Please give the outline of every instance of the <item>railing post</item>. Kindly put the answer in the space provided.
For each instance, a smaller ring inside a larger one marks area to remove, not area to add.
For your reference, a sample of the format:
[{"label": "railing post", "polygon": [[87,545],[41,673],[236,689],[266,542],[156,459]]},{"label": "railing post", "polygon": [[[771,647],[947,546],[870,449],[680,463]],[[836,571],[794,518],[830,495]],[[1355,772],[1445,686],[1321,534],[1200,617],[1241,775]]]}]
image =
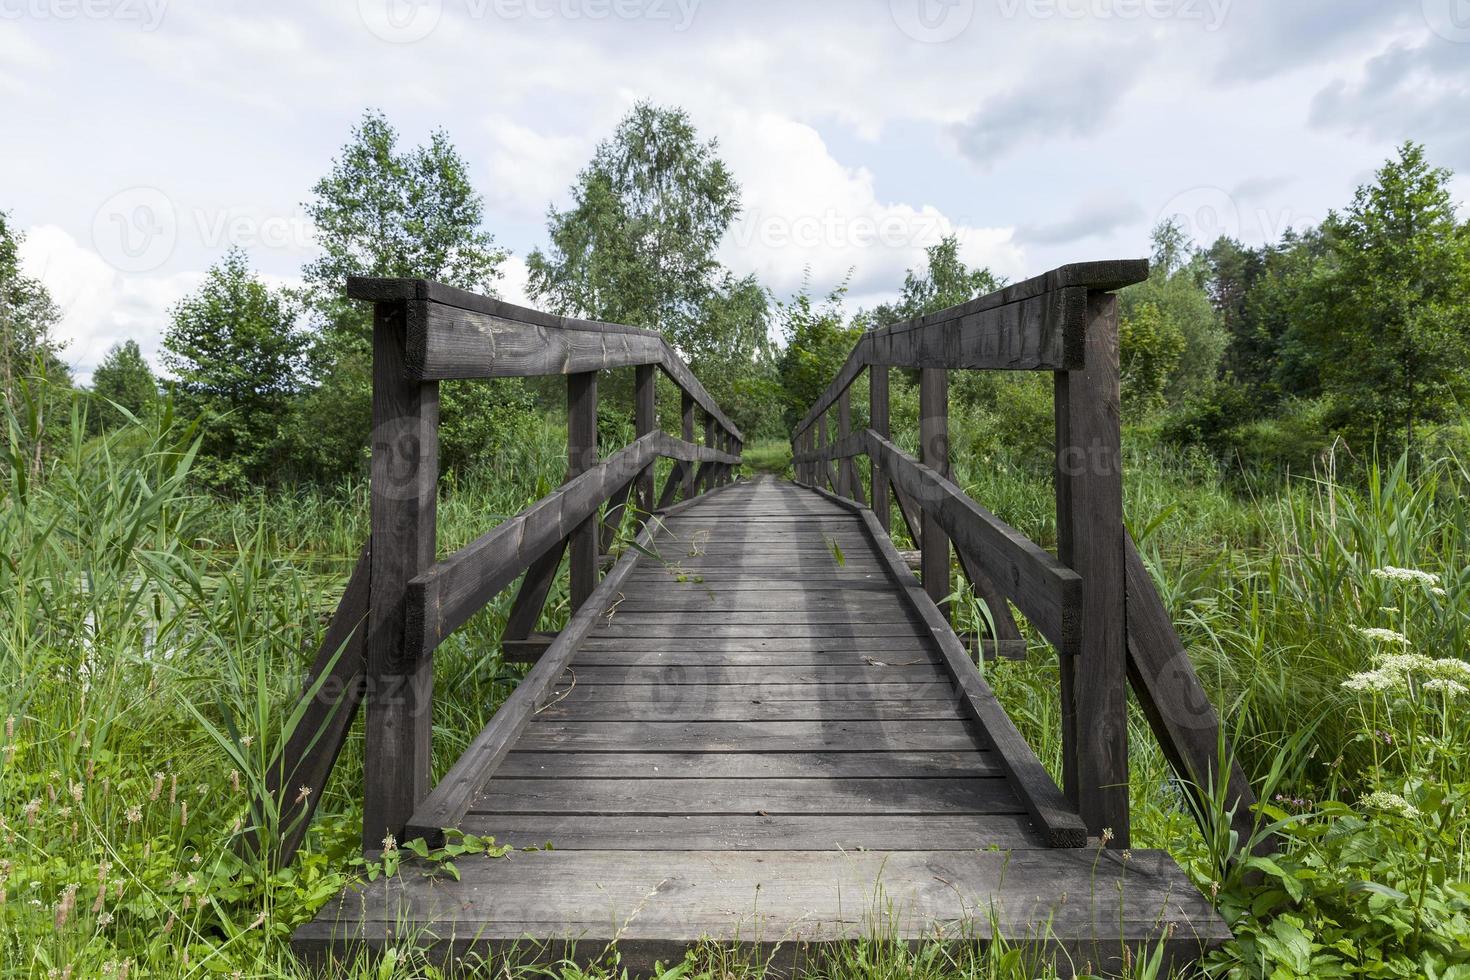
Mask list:
[{"label": "railing post", "polygon": [[[950,474],[948,423],[948,386],[947,371],[937,368],[923,368],[920,374],[920,461],[947,479]],[[932,508],[920,501],[922,512],[921,576],[924,589],[937,605],[950,595],[950,550],[948,538],[932,513]]]},{"label": "railing post", "polygon": [[[839,487],[837,491],[840,496],[856,499],[854,485],[856,474],[853,459],[845,457],[838,461],[838,473]],[[838,399],[838,440],[845,442],[851,433],[850,387],[842,391]]]},{"label": "railing post", "polygon": [[1121,462],[1120,396],[1117,301],[1113,294],[1097,292],[1088,294],[1084,369],[1055,374],[1055,410],[1057,430],[1056,484],[1059,558],[1082,576],[1079,646],[1074,657],[1062,657],[1064,784],[1092,835],[1112,831],[1111,847],[1129,847],[1125,585],[1125,554]]},{"label": "railing post", "polygon": [[[371,491],[371,571],[368,618],[363,849],[379,850],[386,835],[401,836],[415,809],[428,793],[432,724],[432,660],[406,643],[406,595],[408,582],[433,564],[435,552],[438,451],[438,383],[413,381],[406,371],[406,305],[402,302],[379,302],[374,310]],[[306,790],[319,794],[324,787],[314,785]]]},{"label": "railing post", "polygon": [[[640,438],[658,429],[656,397],[656,369],[654,365],[640,365],[635,368],[635,435]],[[637,508],[645,514],[653,509],[655,502],[654,469],[651,465],[638,474],[635,483],[636,492],[634,496]]]},{"label": "railing post", "polygon": [[[568,480],[598,464],[597,412],[597,371],[570,374],[567,378],[568,406]],[[596,588],[598,577],[599,521],[594,516],[582,523],[570,534],[570,603],[573,613],[581,606]]]},{"label": "railing post", "polygon": [[[717,447],[717,423],[712,415],[706,414],[704,428],[704,445],[712,449]],[[711,464],[707,470],[707,475],[703,489],[705,491],[712,489],[717,485],[720,470],[718,464]]]},{"label": "railing post", "polygon": [[[695,420],[696,402],[690,393],[681,389],[681,426],[682,440],[693,445],[695,440]],[[695,484],[696,465],[692,463],[685,463],[683,469],[683,498],[687,500],[693,497],[696,491]]]},{"label": "railing post", "polygon": [[[889,367],[870,366],[868,370],[870,402],[869,416],[871,428],[886,439],[890,437]],[[885,532],[891,532],[891,508],[888,482],[878,462],[870,458],[870,480],[872,495],[872,508]]]},{"label": "railing post", "polygon": [[[830,460],[815,460],[814,464],[817,469],[817,479],[814,481],[815,485],[831,490],[836,490],[830,483]],[[816,451],[822,451],[828,446],[828,433],[827,414],[824,410],[817,418],[817,440]]]}]

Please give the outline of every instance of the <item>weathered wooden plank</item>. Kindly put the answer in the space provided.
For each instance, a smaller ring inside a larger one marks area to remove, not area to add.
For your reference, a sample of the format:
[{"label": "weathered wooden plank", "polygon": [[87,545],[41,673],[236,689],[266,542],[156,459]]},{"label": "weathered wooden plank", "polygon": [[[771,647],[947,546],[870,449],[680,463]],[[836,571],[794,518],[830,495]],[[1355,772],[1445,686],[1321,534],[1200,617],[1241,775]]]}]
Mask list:
[{"label": "weathered wooden plank", "polygon": [[[926,367],[920,371],[919,416],[920,438],[920,462],[941,481],[948,482],[950,471],[948,421],[948,374],[941,368]],[[922,533],[920,578],[924,589],[936,605],[944,602],[950,593],[950,544],[938,512],[941,508],[941,499],[930,504],[930,496],[911,489],[912,495],[926,503],[921,510]]]},{"label": "weathered wooden plank", "polygon": [[[600,456],[598,442],[598,382],[597,371],[567,374],[568,477],[570,481],[598,466]],[[592,501],[590,514],[572,526],[567,536],[568,542],[570,582],[570,608],[575,613],[597,587],[600,545],[595,514],[602,500]],[[635,477],[629,474],[629,479],[621,482],[605,500],[628,493],[627,486]],[[441,591],[437,598],[443,599],[445,594]]]},{"label": "weathered wooden plank", "polygon": [[549,314],[426,280],[348,277],[346,292],[349,298],[376,301],[403,301],[410,310],[406,355],[411,376],[421,380],[433,380],[566,374],[642,365],[656,365],[734,436],[742,436],[685,364],[656,331]]},{"label": "weathered wooden plank", "polygon": [[611,772],[630,780],[656,778],[669,780],[718,777],[724,779],[833,778],[910,779],[939,778],[962,779],[1004,775],[993,753],[982,751],[954,752],[819,752],[715,753],[683,752],[543,753],[511,751],[497,771],[497,778],[550,779],[605,777]]},{"label": "weathered wooden plank", "polygon": [[1011,814],[972,815],[926,814],[921,816],[863,815],[720,815],[556,816],[558,815],[467,814],[462,829],[517,847],[543,847],[548,843],[558,850],[611,850],[676,851],[681,850],[760,851],[839,850],[848,851],[971,850],[1038,847],[1040,843],[1026,816]]},{"label": "weathered wooden plank", "polygon": [[1110,829],[1112,846],[1123,850],[1129,846],[1125,576],[1117,297],[1096,292],[1088,297],[1085,369],[1067,372],[1068,441],[1057,464],[1062,478],[1070,482],[1070,564],[1081,576],[1079,615],[1080,633],[1073,691],[1078,731],[1076,758],[1079,809],[1093,836]]},{"label": "weathered wooden plank", "polygon": [[1112,290],[1148,278],[1146,259],[1070,264],[948,309],[865,333],[837,374],[793,431],[798,436],[807,431],[867,366],[875,364],[914,368],[1066,370],[1081,364],[1084,320],[1078,297],[1080,290]]},{"label": "weathered wooden plank", "polygon": [[[732,635],[751,635],[750,630],[759,630],[755,635],[811,635],[839,636],[846,635],[915,635],[913,616],[899,603],[875,604],[867,609],[860,606],[847,609],[812,610],[778,610],[763,614],[740,611],[701,610],[695,611],[612,611],[598,633],[637,633],[649,628],[674,627],[688,624],[701,630],[709,628],[728,629]],[[906,630],[887,629],[902,626]]]},{"label": "weathered wooden plank", "polygon": [[470,812],[562,814],[887,814],[894,815],[1023,813],[1020,802],[1004,777],[952,779],[736,779],[706,778],[629,780],[616,778],[509,779],[496,776],[476,800]]},{"label": "weathered wooden plank", "polygon": [[900,653],[905,658],[934,655],[927,641],[916,634],[899,637],[807,636],[690,638],[686,637],[644,638],[634,645],[618,637],[589,637],[580,647],[589,662],[613,653],[623,657],[653,656],[674,650],[711,656],[732,655],[744,652],[817,653],[866,655]]},{"label": "weathered wooden plank", "polygon": [[[869,414],[869,427],[884,438],[890,438],[890,372],[887,367],[870,366],[868,370],[870,403]],[[870,484],[872,491],[872,508],[885,532],[891,532],[891,508],[889,483],[878,462],[869,458]]]},{"label": "weathered wooden plank", "polygon": [[932,513],[957,547],[967,552],[990,577],[995,584],[1049,640],[1066,653],[1074,650],[1076,642],[1075,608],[1081,594],[1081,581],[1076,572],[969,498],[960,488],[899,451],[894,445],[870,432],[874,442],[874,453],[899,490],[926,499],[925,514]]},{"label": "weathered wooden plank", "polygon": [[938,721],[740,722],[533,722],[515,746],[519,751],[671,751],[744,752],[777,751],[951,751],[976,749],[986,744],[976,738],[965,721]]},{"label": "weathered wooden plank", "polygon": [[644,588],[626,593],[617,604],[617,615],[652,612],[680,612],[697,614],[723,612],[766,613],[779,622],[782,613],[806,613],[831,612],[859,614],[879,610],[907,615],[906,607],[896,596],[868,591],[855,594],[838,590],[815,591],[810,594],[773,591],[700,592],[691,590],[676,592]]},{"label": "weathered wooden plank", "polygon": [[572,530],[591,518],[605,499],[632,480],[645,465],[658,455],[700,457],[710,450],[682,443],[658,431],[643,437],[591,469],[568,481],[548,496],[431,567],[409,583],[409,606],[406,629],[416,649],[431,650],[447,635],[459,627],[532,564],[569,535]]},{"label": "weathered wooden plank", "polygon": [[[945,681],[949,677],[944,667],[928,663],[914,664],[901,661],[894,665],[882,666],[869,665],[755,666],[726,665],[608,666],[579,662],[572,667],[575,682],[600,685],[617,684],[651,685],[712,684],[748,685],[766,682],[811,683],[865,683],[878,676],[908,681]],[[563,687],[574,679],[570,674],[559,681]]]},{"label": "weathered wooden plank", "polygon": [[[609,637],[716,637],[735,636],[746,637],[833,636],[832,624],[809,624],[755,625],[734,623],[722,625],[686,625],[681,622],[665,623],[648,623],[616,619],[611,624],[605,623],[600,624],[595,635]],[[843,636],[887,636],[910,637],[915,635],[913,623],[879,623],[849,626],[841,631]]]},{"label": "weathered wooden plank", "polygon": [[[1223,732],[1217,713],[1197,675],[1170,616],[1131,537],[1126,538],[1128,676],[1140,706],[1167,758],[1199,806],[1198,813],[1208,813],[1214,808],[1204,794],[1223,785],[1227,810],[1233,810],[1231,826],[1242,842],[1252,839],[1256,797]],[[1258,844],[1257,853],[1267,853],[1275,848],[1269,837]],[[1229,771],[1221,774],[1222,753]]]},{"label": "weathered wooden plank", "polygon": [[[415,810],[404,833],[434,841],[441,839],[443,829],[453,827],[468,807],[473,797],[532,719],[536,708],[562,676],[578,645],[596,623],[599,609],[619,587],[640,556],[636,549],[631,549],[612,568],[587,603],[573,615],[547,652],[527,674],[440,782]],[[645,546],[651,535],[651,529],[645,528],[639,538]]]},{"label": "weathered wooden plank", "polygon": [[773,721],[891,721],[960,719],[965,717],[956,700],[917,700],[906,697],[887,700],[834,699],[811,701],[767,701],[760,699],[737,700],[710,694],[711,688],[704,688],[692,695],[690,687],[678,687],[662,693],[656,701],[563,701],[547,704],[538,716],[546,721],[655,721],[750,722]]},{"label": "weathered wooden plank", "polygon": [[412,614],[409,581],[434,562],[438,465],[438,385],[412,379],[405,370],[405,312],[403,303],[379,303],[374,313],[370,530],[372,546],[366,659],[369,690],[365,725],[364,847],[377,847],[386,833],[398,834],[428,789],[432,728],[433,666],[426,650],[407,639],[407,624]]},{"label": "weathered wooden plank", "polygon": [[1192,959],[1230,937],[1223,922],[1166,852],[1136,850],[1127,856],[1084,849],[844,851],[828,848],[817,851],[782,851],[778,861],[761,852],[657,850],[640,857],[625,850],[550,850],[517,854],[513,860],[460,861],[461,881],[450,883],[407,867],[401,875],[353,887],[295,934],[297,952],[322,956],[335,945],[360,943],[376,949],[402,945],[404,929],[432,928],[419,942],[439,941],[441,958],[528,951],[524,937],[537,936],[536,956],[551,963],[574,953],[583,962],[598,959],[615,940],[620,966],[637,975],[652,975],[654,961],[675,962],[702,940],[736,944],[770,969],[792,974],[813,951],[808,944],[875,938],[918,944],[933,941],[936,925],[945,924],[963,945],[1002,938],[1032,955],[1066,953],[1062,962],[1089,963],[1096,973],[1123,972],[1122,945],[1132,946],[1132,962],[1159,943],[1164,961]]},{"label": "weathered wooden plank", "polygon": [[1082,846],[1086,841],[1085,826],[1016,727],[926,591],[912,581],[898,553],[871,512],[859,511],[886,557],[891,576],[921,619],[925,622],[953,681],[960,688],[964,705],[993,748],[1029,814],[1051,846],[1061,848]]},{"label": "weathered wooden plank", "polygon": [[[635,369],[635,398],[634,415],[635,435],[639,437],[659,430],[656,393],[656,374],[653,366],[640,366]],[[643,470],[635,481],[635,505],[642,514],[650,513],[655,505],[654,469],[651,465]]]},{"label": "weathered wooden plank", "polygon": [[858,684],[778,683],[767,682],[742,685],[599,685],[583,683],[560,685],[547,703],[555,699],[560,707],[589,703],[695,705],[700,704],[781,704],[806,701],[828,704],[838,711],[844,703],[854,702],[860,705],[906,700],[953,702],[956,688],[943,682],[910,682],[879,677],[870,682]]}]

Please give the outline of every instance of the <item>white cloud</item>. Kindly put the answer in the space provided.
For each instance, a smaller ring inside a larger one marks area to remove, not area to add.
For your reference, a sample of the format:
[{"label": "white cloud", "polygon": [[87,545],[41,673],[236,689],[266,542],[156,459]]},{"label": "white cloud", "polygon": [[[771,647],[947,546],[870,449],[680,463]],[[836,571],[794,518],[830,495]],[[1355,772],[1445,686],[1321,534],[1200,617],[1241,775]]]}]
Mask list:
[{"label": "white cloud", "polygon": [[562,199],[575,175],[591,156],[593,141],[585,138],[541,132],[501,115],[487,120],[491,140],[485,193],[491,212],[514,217],[538,220],[544,217],[548,204]]},{"label": "white cloud", "polygon": [[500,298],[512,304],[528,307],[536,307],[536,303],[527,294],[528,270],[525,260],[516,255],[511,255],[499,266],[503,277],[496,283],[496,291]]},{"label": "white cloud", "polygon": [[1012,229],[974,227],[958,222],[932,205],[882,200],[875,189],[874,175],[866,169],[846,167],[833,157],[818,132],[810,126],[773,113],[734,113],[720,126],[722,155],[741,179],[745,210],[722,246],[722,259],[739,273],[752,272],[779,296],[799,288],[809,267],[814,289],[827,290],[852,273],[851,290],[854,296],[895,290],[908,268],[923,266],[925,248],[952,234],[960,239],[963,256],[971,263],[991,266],[999,274],[1013,276],[1024,267],[1024,255],[1012,239]]},{"label": "white cloud", "polygon": [[68,232],[52,224],[29,228],[20,250],[22,270],[43,283],[63,312],[57,334],[67,344],[62,355],[79,379],[87,382],[94,367],[114,344],[131,339],[137,341],[148,359],[157,366],[157,354],[166,323],[166,310],[200,283],[201,272],[183,272],[159,276],[123,276],[93,250],[78,243]]}]

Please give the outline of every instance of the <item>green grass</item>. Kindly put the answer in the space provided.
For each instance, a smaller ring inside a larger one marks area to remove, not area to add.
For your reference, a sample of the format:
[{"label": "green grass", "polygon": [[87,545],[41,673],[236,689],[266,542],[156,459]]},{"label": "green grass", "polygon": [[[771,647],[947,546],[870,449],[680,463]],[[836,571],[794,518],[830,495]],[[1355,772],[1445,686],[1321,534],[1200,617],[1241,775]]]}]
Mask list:
[{"label": "green grass", "polygon": [[[0,978],[128,976],[303,977],[284,945],[289,932],[362,868],[357,855],[362,733],[354,731],[331,783],[297,865],[281,873],[236,857],[229,843],[285,723],[305,665],[367,533],[367,492],[359,485],[222,501],[197,493],[189,478],[193,432],[167,417],[100,438],[85,438],[81,420],[51,420],[51,454],[42,473],[31,471],[22,420],[10,419],[0,516],[0,834]],[[1269,783],[1267,820],[1285,821],[1286,853],[1252,884],[1222,861],[1231,842],[1201,837],[1140,714],[1130,720],[1135,846],[1166,847],[1217,899],[1241,938],[1212,960],[1213,971],[1248,976],[1340,975],[1465,977],[1470,963],[1467,773],[1462,697],[1425,688],[1426,673],[1377,694],[1348,691],[1341,682],[1380,663],[1385,650],[1358,627],[1394,628],[1431,657],[1464,661],[1470,612],[1470,511],[1465,466],[1450,458],[1411,475],[1403,466],[1372,472],[1364,489],[1308,477],[1231,493],[1207,463],[1129,441],[1127,513],[1199,669],[1257,783]],[[435,771],[442,774],[522,675],[493,652],[510,597],[504,594],[436,652]],[[560,482],[565,431],[552,420],[488,473],[444,482],[439,510],[441,551],[463,544]],[[1048,972],[1019,949],[909,948],[875,939],[808,967],[814,977],[1034,977]],[[1045,460],[964,439],[956,438],[956,479],[976,498],[1045,544],[1055,535]],[[1055,658],[1038,643],[1029,661],[987,666],[997,692],[1045,762],[1059,764]],[[670,976],[757,976],[762,967],[707,948],[668,968]],[[404,943],[392,962],[344,966],[339,975],[388,979],[433,975]],[[746,449],[749,471],[789,473],[789,446],[765,442]],[[1438,574],[1444,594],[1373,576],[1389,564]],[[564,578],[552,592],[544,627],[559,626],[567,611]],[[1384,811],[1373,791],[1400,796],[1416,815]],[[616,951],[587,976],[616,975]],[[976,611],[961,605],[956,614],[970,626]]]}]

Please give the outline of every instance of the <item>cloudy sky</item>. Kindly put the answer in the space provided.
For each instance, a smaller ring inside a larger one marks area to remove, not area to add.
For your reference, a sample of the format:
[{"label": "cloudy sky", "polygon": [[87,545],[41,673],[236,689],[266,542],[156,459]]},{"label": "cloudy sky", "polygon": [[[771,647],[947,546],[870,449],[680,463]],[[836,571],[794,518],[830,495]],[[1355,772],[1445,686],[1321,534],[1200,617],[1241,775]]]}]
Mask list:
[{"label": "cloudy sky", "polygon": [[523,302],[524,255],[544,241],[547,205],[565,203],[568,184],[624,112],[639,98],[686,107],[703,134],[714,137],[743,186],[745,213],[724,244],[724,260],[739,272],[753,271],[780,297],[800,287],[806,269],[816,289],[828,289],[851,271],[852,306],[890,297],[927,246],[949,232],[960,236],[966,258],[1015,279],[1072,261],[1145,255],[1150,226],[1176,212],[1201,242],[1223,231],[1256,243],[1323,217],[1407,137],[1426,143],[1433,161],[1457,170],[1457,199],[1470,188],[1470,0],[248,0],[0,0],[0,204],[28,234],[23,260],[64,306],[68,358],[83,379],[112,343],[134,337],[154,356],[169,307],[235,242],[271,282],[290,283],[313,253],[312,230],[300,206],[366,106],[381,108],[410,143],[443,127],[468,161],[494,235],[513,252],[502,294]]}]

